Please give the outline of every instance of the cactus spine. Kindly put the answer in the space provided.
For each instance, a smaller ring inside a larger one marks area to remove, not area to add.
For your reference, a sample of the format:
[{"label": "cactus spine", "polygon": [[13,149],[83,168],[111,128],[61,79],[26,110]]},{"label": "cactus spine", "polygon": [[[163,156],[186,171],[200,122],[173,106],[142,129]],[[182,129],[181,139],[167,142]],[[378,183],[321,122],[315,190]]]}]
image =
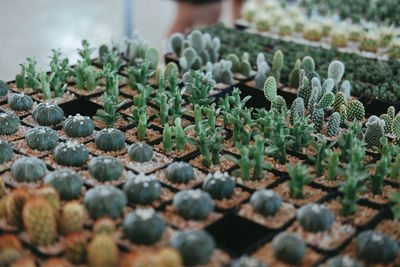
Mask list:
[{"label": "cactus spine", "polygon": [[321,109],[316,109],[312,117],[312,121],[317,132],[320,132],[322,130],[324,122],[324,111]]},{"label": "cactus spine", "polygon": [[290,121],[292,125],[296,119],[299,118],[304,117],[304,102],[302,98],[298,97],[293,101],[290,111]]}]

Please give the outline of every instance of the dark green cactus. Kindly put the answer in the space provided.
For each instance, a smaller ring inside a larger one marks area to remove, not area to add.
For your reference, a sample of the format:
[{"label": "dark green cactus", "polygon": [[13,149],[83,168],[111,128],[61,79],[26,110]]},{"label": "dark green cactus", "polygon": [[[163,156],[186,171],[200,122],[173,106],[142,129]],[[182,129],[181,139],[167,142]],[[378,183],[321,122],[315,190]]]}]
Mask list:
[{"label": "dark green cactus", "polygon": [[24,157],[15,161],[12,166],[11,169],[12,174],[16,181],[21,182],[32,182],[37,181],[43,178],[47,170],[47,168],[43,161],[35,157]]},{"label": "dark green cactus", "polygon": [[328,92],[324,94],[318,103],[317,106],[318,109],[326,109],[334,103],[334,99],[335,97],[333,93],[332,92]]},{"label": "dark green cactus", "polygon": [[346,105],[346,100],[345,96],[343,92],[337,92],[335,95],[334,103],[333,104],[334,110],[335,112],[339,112],[340,106],[342,105]]},{"label": "dark green cactus", "polygon": [[389,106],[387,110],[387,114],[390,116],[392,120],[395,118],[396,112],[394,107],[393,106]]},{"label": "dark green cactus", "polygon": [[204,192],[199,189],[189,189],[187,190],[181,191],[176,194],[173,200],[173,205],[178,214],[184,218],[188,220],[192,219],[195,220],[203,220],[207,218],[210,212],[212,212],[214,206],[212,199],[208,193]]},{"label": "dark green cactus", "polygon": [[316,110],[315,110],[313,115],[312,117],[312,121],[314,125],[315,130],[318,132],[320,132],[322,130],[324,122],[324,118],[325,114],[323,110],[322,109],[318,109]]},{"label": "dark green cactus", "polygon": [[27,143],[30,148],[42,151],[49,150],[53,149],[57,144],[59,139],[56,131],[48,127],[44,126],[37,126],[37,127],[30,129],[26,132],[25,138]]},{"label": "dark green cactus", "polygon": [[384,131],[385,121],[380,119],[379,118],[375,116],[371,116],[368,120],[366,124],[367,128],[364,138],[365,143],[366,143],[368,148],[379,147],[380,147],[380,138],[384,136]]},{"label": "dark green cactus", "polygon": [[203,181],[202,189],[210,194],[212,198],[220,200],[225,199],[223,198],[230,199],[233,194],[235,186],[235,184],[232,178],[226,173],[217,172],[213,174],[212,173],[208,174],[208,175],[204,182]]},{"label": "dark green cactus", "polygon": [[156,177],[152,175],[147,176],[143,173],[139,173],[141,174],[131,176],[124,186],[123,189],[129,201],[135,204],[149,204],[158,199],[161,195],[161,186]]},{"label": "dark green cactus", "polygon": [[287,108],[286,102],[284,98],[282,96],[278,95],[277,95],[276,99],[271,104],[271,109],[273,108],[279,111],[281,111],[283,107],[286,108]]},{"label": "dark green cactus", "polygon": [[89,153],[85,146],[75,141],[71,142],[72,141],[68,141],[64,143],[60,143],[55,149],[53,153],[54,159],[58,164],[66,166],[72,166],[77,167],[81,166],[85,164],[89,158]]},{"label": "dark green cactus", "polygon": [[276,215],[279,211],[281,207],[282,201],[281,197],[275,192],[271,190],[262,189],[255,192],[253,194],[250,199],[250,202],[254,210],[258,213],[262,214],[262,215],[267,217]]},{"label": "dark green cactus", "polygon": [[349,102],[347,106],[347,117],[348,121],[352,121],[355,119],[362,121],[364,118],[365,114],[365,110],[363,105],[360,101],[356,100],[353,100]]},{"label": "dark green cactus", "polygon": [[154,211],[151,207],[150,209],[138,209],[126,215],[123,222],[123,228],[124,236],[128,238],[132,242],[137,244],[141,244],[150,245],[155,243],[161,239],[164,232],[165,222],[162,216],[158,213]]},{"label": "dark green cactus", "polygon": [[295,234],[283,232],[274,237],[272,243],[272,247],[276,258],[288,264],[292,264],[296,265],[301,263],[305,255],[307,247],[301,237]]},{"label": "dark green cactus", "polygon": [[2,164],[12,159],[14,155],[13,148],[8,142],[4,140],[0,140],[0,164]]},{"label": "dark green cactus", "polygon": [[299,59],[297,59],[294,67],[290,73],[289,78],[289,87],[291,88],[298,89],[300,86],[300,76],[301,60]]},{"label": "dark green cactus", "polygon": [[90,161],[88,166],[91,176],[95,178],[97,180],[102,182],[116,180],[120,178],[123,172],[124,168],[124,167],[119,159],[114,157],[108,156],[100,156],[94,158]]},{"label": "dark green cactus", "polygon": [[319,91],[320,90],[316,87],[315,86],[311,92],[311,93],[308,104],[307,103],[308,110],[308,114],[312,119],[312,117],[314,113],[316,108],[318,108],[317,105],[317,99]]},{"label": "dark green cactus", "polygon": [[168,180],[174,183],[187,183],[193,179],[195,175],[193,167],[189,164],[185,162],[181,161],[182,162],[175,162],[168,166],[166,170],[166,175]]},{"label": "dark green cactus", "polygon": [[138,162],[147,162],[152,160],[153,156],[153,150],[151,146],[145,143],[135,143],[128,147],[128,154],[133,161]]},{"label": "dark green cactus", "polygon": [[277,96],[277,92],[276,81],[274,77],[270,77],[265,81],[264,88],[264,94],[267,100],[271,101],[269,102],[273,102],[275,101]]},{"label": "dark green cactus", "polygon": [[74,116],[69,116],[63,123],[63,128],[66,133],[69,137],[83,137],[90,136],[93,132],[95,127],[92,121],[89,117],[85,116],[80,116],[82,115],[78,114]]},{"label": "dark green cactus", "polygon": [[11,135],[15,133],[19,129],[20,121],[18,116],[12,113],[6,113],[0,113],[0,135]]},{"label": "dark green cactus", "polygon": [[11,109],[11,110],[18,111],[26,111],[32,108],[33,104],[33,101],[31,97],[27,95],[23,94],[12,94],[8,99],[8,104]]},{"label": "dark green cactus", "polygon": [[[310,98],[312,93],[312,89],[313,89],[307,77],[303,75],[301,82],[301,84],[298,90],[298,95],[297,93],[298,98],[302,98],[304,103],[306,103],[308,106],[309,100]],[[304,73],[304,71],[300,71],[303,73]]]},{"label": "dark green cactus", "polygon": [[304,230],[310,232],[320,232],[328,230],[334,222],[334,215],[325,205],[312,203],[301,207],[297,213],[297,218],[301,225]]},{"label": "dark green cactus", "polygon": [[392,132],[392,119],[390,115],[388,114],[382,114],[379,118],[385,122],[384,129],[384,133],[387,134],[393,133]]},{"label": "dark green cactus", "polygon": [[123,209],[127,203],[127,199],[124,193],[119,189],[115,187],[111,186],[105,186],[101,185],[87,191],[84,198],[84,203],[88,211],[91,218],[96,219],[102,217],[109,217],[115,219],[121,216]]},{"label": "dark green cactus", "polygon": [[342,104],[339,109],[340,119],[341,124],[346,124],[348,120],[347,119],[347,107],[343,104]]},{"label": "dark green cactus", "polygon": [[97,147],[98,148],[104,151],[117,151],[122,149],[125,145],[125,138],[124,133],[117,129],[111,128],[107,128],[109,129],[104,129],[97,133],[95,137],[95,143]]},{"label": "dark green cactus", "polygon": [[290,121],[292,125],[296,120],[296,119],[304,117],[304,102],[302,98],[298,97],[293,101],[291,108],[290,109]]},{"label": "dark green cactus", "polygon": [[78,196],[83,186],[83,179],[79,174],[72,170],[65,169],[63,170],[56,170],[47,175],[44,179],[45,184],[53,186],[58,192],[62,200],[70,200]]},{"label": "dark green cactus", "polygon": [[64,112],[63,111],[58,105],[47,103],[41,103],[33,109],[32,114],[32,116],[39,125],[46,126],[50,126],[55,125],[61,122],[64,116]]},{"label": "dark green cactus", "polygon": [[327,267],[345,267],[343,266],[350,267],[365,267],[365,265],[357,260],[346,255],[342,256],[341,254],[330,259],[327,263]]},{"label": "dark green cactus", "polygon": [[329,119],[328,124],[327,131],[327,135],[330,137],[336,136],[338,134],[340,123],[340,116],[338,112],[334,112]]}]

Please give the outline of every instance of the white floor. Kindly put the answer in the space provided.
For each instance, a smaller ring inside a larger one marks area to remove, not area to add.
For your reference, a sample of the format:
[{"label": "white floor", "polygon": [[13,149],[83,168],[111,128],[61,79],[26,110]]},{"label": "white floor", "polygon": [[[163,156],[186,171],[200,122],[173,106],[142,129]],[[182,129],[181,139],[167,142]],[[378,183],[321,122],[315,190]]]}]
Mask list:
[{"label": "white floor", "polygon": [[[80,46],[82,39],[87,39],[91,45],[97,47],[101,44],[110,42],[111,38],[117,41],[121,41],[124,33],[123,10],[123,0],[0,0],[0,80],[11,81],[20,70],[19,64],[25,62],[26,56],[32,56],[37,59],[39,67],[46,71],[52,48],[60,48],[65,56],[69,57],[73,64],[77,59],[76,49]],[[135,29],[155,47],[160,48],[162,39],[174,16],[175,3],[171,0],[133,0],[133,24]],[[222,21],[229,23],[230,19],[229,3],[225,0]]]}]

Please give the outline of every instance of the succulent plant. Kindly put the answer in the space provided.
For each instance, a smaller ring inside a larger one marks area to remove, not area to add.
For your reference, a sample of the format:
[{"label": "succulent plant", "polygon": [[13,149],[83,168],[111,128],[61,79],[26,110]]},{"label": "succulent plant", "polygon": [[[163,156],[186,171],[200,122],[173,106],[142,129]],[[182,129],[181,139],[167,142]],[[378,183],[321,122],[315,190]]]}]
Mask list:
[{"label": "succulent plant", "polygon": [[181,266],[183,265],[182,261],[183,261],[181,256],[179,252],[175,249],[169,247],[165,247],[165,248],[160,249],[157,254],[158,259],[161,266],[167,266],[176,267]]},{"label": "succulent plant", "polygon": [[246,256],[241,256],[240,258],[236,259],[232,262],[230,266],[233,267],[265,267],[269,266],[267,265],[258,259],[253,257],[248,256],[244,255]]},{"label": "succulent plant", "polygon": [[267,78],[268,73],[270,72],[270,68],[265,58],[264,54],[260,53],[257,56],[257,73],[254,80],[256,88],[260,89],[264,88],[264,85]]},{"label": "succulent plant", "polygon": [[15,262],[22,257],[23,253],[23,248],[20,241],[18,239],[15,235],[11,234],[3,234],[0,238],[0,265],[3,266],[12,266],[14,262]]},{"label": "succulent plant", "polygon": [[124,168],[124,167],[119,159],[114,157],[108,156],[101,156],[93,158],[88,165],[89,171],[92,177],[93,177],[97,180],[102,182],[116,180],[120,178],[123,172]]},{"label": "succulent plant", "polygon": [[18,116],[13,113],[9,113],[8,112],[4,113],[0,113],[0,135],[11,135],[15,133],[19,129],[20,121]]},{"label": "succulent plant", "polygon": [[76,264],[82,264],[86,262],[87,252],[87,238],[81,233],[75,233],[68,235],[65,240],[65,253],[67,258],[71,263]]},{"label": "succulent plant", "polygon": [[151,208],[147,209],[138,209],[126,215],[123,222],[123,231],[125,236],[132,242],[137,244],[141,244],[150,245],[155,243],[161,239],[164,232],[165,222],[162,216]]},{"label": "succulent plant", "polygon": [[364,107],[362,103],[360,101],[356,100],[353,100],[349,102],[347,106],[347,117],[348,121],[352,121],[355,119],[356,119],[360,121],[364,119],[365,113]]},{"label": "succulent plant", "polygon": [[253,193],[250,199],[250,203],[255,211],[260,214],[266,217],[276,215],[279,211],[281,207],[282,201],[281,197],[275,192],[271,190],[261,189]]},{"label": "succulent plant", "polygon": [[250,76],[251,66],[249,60],[249,53],[245,52],[240,59],[236,54],[232,53],[231,53],[226,56],[226,60],[228,60],[232,62],[232,72],[235,73],[239,73],[246,77],[248,77]]},{"label": "succulent plant", "polygon": [[124,133],[117,129],[113,128],[107,128],[109,129],[104,129],[98,132],[95,137],[95,143],[97,147],[98,148],[104,151],[117,151],[123,148],[125,144],[125,138]]},{"label": "succulent plant", "polygon": [[41,197],[35,197],[28,200],[24,205],[22,213],[24,225],[32,243],[39,246],[48,246],[53,244],[56,240],[58,235],[57,232],[57,224],[55,214],[49,202],[45,198]]},{"label": "succulent plant", "polygon": [[82,188],[83,184],[83,179],[79,174],[72,170],[65,169],[63,170],[56,170],[48,174],[44,179],[44,183],[48,185],[53,186],[58,192],[62,200],[70,200],[76,198],[79,194]]},{"label": "succulent plant", "polygon": [[276,100],[277,94],[276,81],[274,77],[270,77],[265,81],[264,88],[264,94],[267,100],[271,102],[273,102]]},{"label": "succulent plant", "polygon": [[83,144],[79,144],[78,142],[74,141],[68,141],[64,143],[60,143],[55,149],[53,153],[54,159],[58,164],[66,166],[72,166],[77,167],[81,166],[85,164],[89,158],[89,153]]},{"label": "succulent plant", "polygon": [[23,207],[26,202],[30,197],[30,195],[27,189],[25,188],[18,188],[11,191],[10,194],[5,197],[4,210],[5,217],[8,224],[12,225],[18,228],[22,228],[23,224],[22,215],[22,211]]},{"label": "succulent plant", "polygon": [[365,265],[357,260],[346,255],[342,256],[341,254],[330,259],[327,263],[327,267],[344,267],[342,266],[351,267],[365,267]]},{"label": "succulent plant", "polygon": [[39,180],[43,178],[47,170],[47,168],[43,161],[35,157],[24,157],[15,161],[12,166],[11,169],[12,174],[16,181],[21,182],[33,182]]},{"label": "succulent plant", "polygon": [[208,193],[204,192],[199,189],[189,189],[187,190],[181,191],[175,194],[173,201],[173,205],[178,214],[184,218],[188,220],[203,220],[208,217],[208,215],[212,212],[214,205],[212,199]]},{"label": "succulent plant", "polygon": [[81,114],[76,114],[78,115],[72,116],[70,115],[63,123],[63,128],[66,133],[69,137],[85,137],[89,136],[93,133],[94,129],[94,125],[92,121],[89,117],[80,115]]},{"label": "succulent plant", "polygon": [[12,159],[14,155],[13,148],[11,144],[4,140],[0,140],[0,164],[2,164]]},{"label": "succulent plant", "polygon": [[57,219],[60,206],[60,199],[58,191],[53,187],[48,185],[43,185],[30,192],[32,193],[31,194],[31,195],[41,197],[47,200],[51,207]]},{"label": "succulent plant", "polygon": [[318,232],[325,231],[330,228],[333,223],[334,219],[334,215],[325,205],[312,203],[301,207],[297,213],[297,218],[301,225],[304,230],[310,232]]},{"label": "succulent plant", "polygon": [[93,231],[95,234],[104,233],[112,234],[115,232],[116,228],[116,224],[114,220],[108,217],[101,217],[94,222],[93,227]]},{"label": "succulent plant", "polygon": [[328,92],[324,94],[318,103],[317,106],[318,109],[326,109],[334,103],[334,100],[335,96],[332,92]]},{"label": "succulent plant", "polygon": [[65,204],[62,209],[61,214],[59,221],[60,231],[64,236],[68,236],[69,234],[82,232],[86,218],[86,211],[84,206],[77,201],[70,201]]},{"label": "succulent plant", "polygon": [[127,202],[126,195],[119,189],[112,186],[105,186],[101,185],[87,191],[84,198],[84,203],[88,211],[91,218],[95,219],[106,216],[111,218],[115,219],[121,216],[123,208],[124,208]]},{"label": "succulent plant", "polygon": [[183,265],[193,265],[204,264],[208,263],[213,253],[215,246],[215,242],[212,236],[205,231],[197,231],[190,229],[185,229],[179,231],[172,236],[169,245],[173,248],[179,251],[183,259]]},{"label": "succulent plant", "polygon": [[26,133],[25,138],[27,143],[30,148],[42,151],[49,150],[53,149],[57,144],[59,139],[56,131],[48,127],[44,126],[37,126],[37,127],[29,129]]},{"label": "succulent plant", "polygon": [[291,180],[287,183],[289,184],[290,196],[294,198],[299,199],[304,197],[303,188],[304,186],[309,184],[312,181],[313,177],[308,175],[308,170],[307,166],[302,164],[303,163],[300,163],[295,166],[289,165],[288,166],[288,171],[290,179]]},{"label": "succulent plant", "polygon": [[1,80],[0,81],[0,97],[3,96],[7,95],[8,91],[9,91],[9,87],[7,83]]},{"label": "succulent plant", "polygon": [[397,258],[399,251],[399,245],[396,240],[393,239],[389,236],[383,233],[371,231],[370,229],[359,234],[356,240],[355,244],[357,253],[359,257],[369,263],[374,264],[388,264],[392,262]]},{"label": "succulent plant", "polygon": [[384,123],[384,132],[385,134],[389,134],[392,133],[392,120],[393,120],[389,114],[381,114],[379,118],[384,121],[385,125]]},{"label": "succulent plant", "polygon": [[156,177],[152,175],[146,175],[143,173],[136,175],[131,175],[128,181],[124,185],[123,189],[129,201],[136,204],[149,204],[158,199],[161,195],[161,190],[162,192],[161,186]]},{"label": "succulent plant", "polygon": [[181,33],[174,33],[170,38],[169,40],[173,51],[175,55],[179,57],[180,56],[183,49],[183,43],[185,38],[183,34]]},{"label": "succulent plant", "polygon": [[281,50],[277,50],[274,54],[272,67],[271,70],[271,76],[275,78],[276,83],[278,83],[280,82],[281,74],[282,73],[280,73],[283,67],[284,62],[284,58],[283,54]]},{"label": "succulent plant", "polygon": [[209,174],[203,183],[203,187],[202,185],[203,190],[207,192],[215,199],[221,200],[225,198],[230,199],[233,194],[235,186],[235,184],[230,176],[226,173],[217,172],[214,174]]},{"label": "succulent plant", "polygon": [[327,135],[330,137],[332,137],[338,134],[340,123],[340,116],[338,112],[334,112],[329,119],[328,124],[327,131]]},{"label": "succulent plant", "polygon": [[300,76],[301,60],[299,59],[297,59],[294,67],[290,73],[289,78],[289,84],[288,84],[290,88],[298,89],[300,86]]},{"label": "succulent plant", "polygon": [[328,68],[328,78],[332,78],[335,82],[336,93],[339,89],[339,84],[341,81],[345,71],[345,67],[343,63],[342,62],[338,60],[335,60],[331,62]]},{"label": "succulent plant", "polygon": [[18,111],[26,111],[32,108],[33,104],[33,101],[31,97],[22,93],[23,94],[12,94],[8,99],[8,104],[11,109],[11,110]]},{"label": "succulent plant", "polygon": [[302,98],[298,97],[293,101],[291,108],[290,109],[290,120],[291,124],[294,124],[295,121],[300,118],[304,117],[304,102]]},{"label": "succulent plant", "polygon": [[47,103],[41,103],[35,107],[32,112],[32,116],[37,123],[42,126],[50,126],[55,125],[61,122],[64,116],[64,112],[58,105]]},{"label": "succulent plant", "polygon": [[195,176],[193,167],[189,164],[185,162],[181,161],[179,162],[175,162],[169,165],[166,170],[166,175],[168,180],[174,183],[187,183],[192,180]]},{"label": "succulent plant", "polygon": [[300,264],[302,261],[305,255],[307,247],[303,240],[298,235],[285,232],[283,232],[274,237],[272,243],[272,247],[276,258],[288,264]]},{"label": "succulent plant", "polygon": [[[108,128],[112,128],[115,124],[122,116],[118,111],[125,104],[125,100],[119,100],[118,95],[114,95],[110,94],[106,91],[100,98],[100,99],[104,104],[103,109],[97,109],[95,119],[103,121]],[[116,85],[116,91],[118,94],[118,85]]]},{"label": "succulent plant", "polygon": [[117,266],[118,258],[118,248],[117,244],[112,235],[104,233],[100,233],[95,235],[89,244],[87,248],[87,260],[88,266],[93,267],[100,267],[107,266],[112,267]]},{"label": "succulent plant", "polygon": [[346,98],[344,94],[345,93],[338,91],[335,95],[334,103],[333,104],[334,110],[335,112],[339,112],[340,106],[342,105],[346,105]]},{"label": "succulent plant", "polygon": [[324,122],[324,118],[325,114],[323,110],[322,109],[318,109],[314,111],[312,118],[312,122],[314,125],[314,129],[315,127],[316,132],[320,132],[322,130]]},{"label": "succulent plant", "polygon": [[153,150],[151,146],[145,143],[135,143],[128,147],[128,154],[133,161],[138,162],[147,162],[152,160],[153,156]]},{"label": "succulent plant", "polygon": [[221,61],[213,64],[210,62],[207,63],[206,68],[207,72],[212,73],[212,76],[216,83],[221,83],[229,85],[232,85],[233,83],[232,63],[231,61],[222,59]]},{"label": "succulent plant", "polygon": [[367,128],[364,138],[364,140],[366,143],[368,148],[376,147],[380,147],[380,138],[384,136],[384,131],[385,121],[380,119],[379,118],[375,116],[371,116],[368,120],[366,124]]}]

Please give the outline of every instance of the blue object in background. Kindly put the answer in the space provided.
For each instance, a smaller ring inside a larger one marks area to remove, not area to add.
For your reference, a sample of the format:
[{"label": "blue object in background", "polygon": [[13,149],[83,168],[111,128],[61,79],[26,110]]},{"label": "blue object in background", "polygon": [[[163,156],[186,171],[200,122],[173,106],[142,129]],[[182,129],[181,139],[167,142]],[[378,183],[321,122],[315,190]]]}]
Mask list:
[{"label": "blue object in background", "polygon": [[133,11],[133,0],[124,0],[124,6],[123,4],[124,11],[123,9],[124,17],[124,36],[128,38],[132,38],[133,30],[133,15],[132,17]]}]

